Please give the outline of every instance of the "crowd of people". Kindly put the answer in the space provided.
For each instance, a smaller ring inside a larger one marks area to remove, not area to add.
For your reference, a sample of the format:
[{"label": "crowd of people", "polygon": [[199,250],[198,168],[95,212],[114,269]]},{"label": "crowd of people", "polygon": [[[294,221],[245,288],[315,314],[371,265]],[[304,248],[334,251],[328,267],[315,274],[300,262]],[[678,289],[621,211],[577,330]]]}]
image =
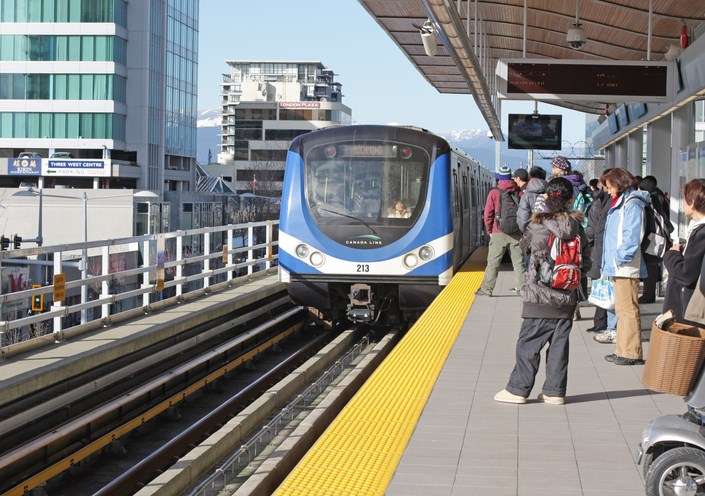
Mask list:
[{"label": "crowd of people", "polygon": [[[596,306],[592,326],[586,331],[593,333],[595,341],[614,345],[614,351],[605,355],[605,360],[620,366],[644,365],[640,304],[655,303],[658,284],[667,273],[663,312],[670,310],[678,321],[686,322],[686,308],[699,280],[704,281],[705,226],[705,178],[688,181],[683,190],[684,210],[689,222],[685,239],[674,240],[668,196],[660,190],[654,176],[638,177],[622,168],[606,169],[601,176],[586,183],[581,173],[573,169],[569,160],[559,155],[552,161],[550,178],[541,167],[511,170],[505,165],[497,173],[497,187],[489,191],[484,210],[484,224],[489,240],[486,271],[476,295],[493,297],[502,257],[509,251],[517,287],[510,289],[522,297],[522,323],[516,345],[516,361],[506,387],[495,395],[495,401],[519,404],[526,402],[533,388],[541,359],[541,352],[546,346],[546,377],[537,400],[553,404],[563,404],[566,396],[570,333],[574,319],[580,319],[579,302],[586,299],[588,280],[608,280],[613,290],[613,310]],[[572,262],[557,262],[556,239],[564,246],[575,246]],[[666,241],[661,249],[647,248],[659,238]],[[664,236],[652,236],[660,231]]]}]

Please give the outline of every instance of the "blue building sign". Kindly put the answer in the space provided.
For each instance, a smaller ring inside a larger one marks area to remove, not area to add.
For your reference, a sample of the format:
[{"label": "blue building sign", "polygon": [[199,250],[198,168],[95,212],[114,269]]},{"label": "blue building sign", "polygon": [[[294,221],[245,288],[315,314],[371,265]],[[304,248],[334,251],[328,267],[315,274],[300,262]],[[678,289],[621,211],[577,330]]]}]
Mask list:
[{"label": "blue building sign", "polygon": [[41,158],[8,158],[8,175],[35,176],[39,176],[41,173]]},{"label": "blue building sign", "polygon": [[76,159],[44,159],[42,162],[42,176],[68,176],[107,177],[111,177],[111,162],[106,160]]}]

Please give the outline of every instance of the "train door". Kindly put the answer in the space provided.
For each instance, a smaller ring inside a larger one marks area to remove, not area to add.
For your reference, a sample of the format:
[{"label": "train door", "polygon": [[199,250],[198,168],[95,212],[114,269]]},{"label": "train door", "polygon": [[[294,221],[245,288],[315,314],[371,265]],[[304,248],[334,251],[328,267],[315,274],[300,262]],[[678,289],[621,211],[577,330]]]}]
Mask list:
[{"label": "train door", "polygon": [[472,170],[471,178],[470,199],[471,220],[470,226],[472,231],[471,238],[471,246],[475,248],[480,245],[480,242],[482,238],[482,211],[479,207],[480,187],[482,179],[481,174],[481,168],[479,164],[473,162],[471,166]]},{"label": "train door", "polygon": [[470,253],[472,232],[470,201],[470,184],[469,184],[471,173],[470,163],[466,160],[463,160],[459,169],[462,169],[462,197],[463,201],[462,220],[463,229],[462,230],[462,251],[464,258]]}]

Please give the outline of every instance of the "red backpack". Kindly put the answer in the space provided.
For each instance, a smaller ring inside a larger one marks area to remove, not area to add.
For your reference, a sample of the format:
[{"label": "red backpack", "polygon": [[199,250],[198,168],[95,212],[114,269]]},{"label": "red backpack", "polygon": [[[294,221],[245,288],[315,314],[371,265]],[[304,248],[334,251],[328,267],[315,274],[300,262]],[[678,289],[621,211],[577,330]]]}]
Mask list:
[{"label": "red backpack", "polygon": [[556,238],[554,234],[550,232],[548,243],[548,253],[546,259],[541,262],[539,269],[539,277],[542,283],[554,288],[564,290],[574,290],[580,287],[581,272],[580,268],[582,260],[581,251],[581,242],[579,236],[568,239],[562,239]]}]

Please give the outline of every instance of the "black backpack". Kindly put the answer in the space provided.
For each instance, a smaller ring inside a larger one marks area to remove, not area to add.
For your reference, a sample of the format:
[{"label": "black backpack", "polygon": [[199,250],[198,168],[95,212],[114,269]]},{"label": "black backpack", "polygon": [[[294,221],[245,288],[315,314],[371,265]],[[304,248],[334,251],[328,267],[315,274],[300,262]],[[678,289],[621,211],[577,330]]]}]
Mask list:
[{"label": "black backpack", "polygon": [[501,231],[506,234],[511,234],[520,230],[517,222],[517,217],[519,202],[519,195],[515,192],[508,192],[500,189],[499,209],[497,213],[498,224]]}]

